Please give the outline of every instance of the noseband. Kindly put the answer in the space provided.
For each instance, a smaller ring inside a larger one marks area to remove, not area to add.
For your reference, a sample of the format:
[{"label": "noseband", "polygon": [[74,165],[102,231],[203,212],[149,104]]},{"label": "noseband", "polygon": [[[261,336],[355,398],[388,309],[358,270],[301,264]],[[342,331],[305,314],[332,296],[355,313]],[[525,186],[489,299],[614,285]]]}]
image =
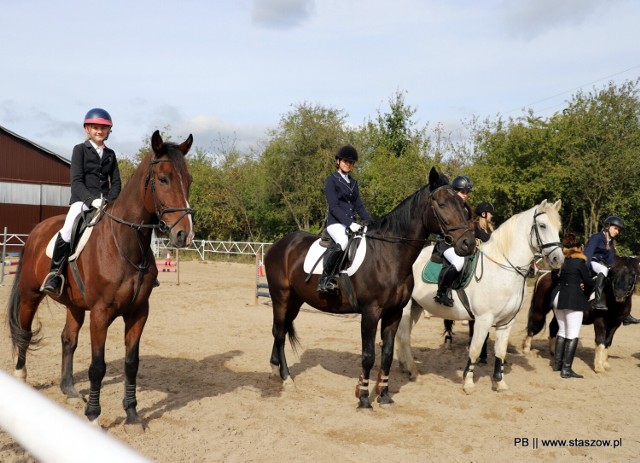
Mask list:
[{"label": "noseband", "polygon": [[[431,208],[437,221],[441,231],[444,237],[444,241],[449,245],[455,245],[462,235],[456,240],[451,236],[450,232],[460,230],[464,230],[464,232],[470,231],[470,227],[467,225],[463,226],[449,227],[446,224],[435,205],[436,201],[432,195],[441,188],[450,187],[449,185],[445,185],[435,189],[434,191],[430,193],[431,204]],[[459,206],[460,210],[462,207],[462,205],[458,200]],[[464,216],[464,212],[462,215]]]},{"label": "noseband", "polygon": [[[538,223],[536,219],[539,215],[546,214],[546,212],[538,212],[534,210],[533,222],[531,230],[530,239],[530,244],[533,244],[531,237],[535,234],[537,249],[538,253],[539,253],[546,258],[557,248],[561,248],[561,244],[559,241],[546,243],[543,243],[538,228]],[[548,248],[553,248],[545,253],[544,250]]]}]

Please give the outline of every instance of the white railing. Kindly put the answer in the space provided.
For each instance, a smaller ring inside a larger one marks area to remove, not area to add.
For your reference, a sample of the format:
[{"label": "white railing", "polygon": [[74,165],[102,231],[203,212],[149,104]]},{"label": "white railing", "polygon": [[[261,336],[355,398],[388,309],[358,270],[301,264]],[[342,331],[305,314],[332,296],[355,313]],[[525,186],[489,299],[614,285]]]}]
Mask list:
[{"label": "white railing", "polygon": [[[201,260],[205,260],[208,255],[218,254],[249,255],[257,256],[262,260],[267,249],[273,243],[259,242],[216,241],[204,240],[193,240],[189,247],[179,249],[182,251],[193,251],[197,252]],[[152,248],[157,256],[161,255],[163,251],[176,249],[171,244],[168,238],[153,238]]]}]

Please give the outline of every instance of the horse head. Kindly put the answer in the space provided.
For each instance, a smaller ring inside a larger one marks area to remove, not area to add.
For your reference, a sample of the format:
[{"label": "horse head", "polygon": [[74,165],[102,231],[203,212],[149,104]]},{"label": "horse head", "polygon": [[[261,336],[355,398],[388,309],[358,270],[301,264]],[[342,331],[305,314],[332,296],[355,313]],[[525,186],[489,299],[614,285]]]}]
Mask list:
[{"label": "horse head", "polygon": [[616,260],[608,276],[615,299],[617,303],[623,303],[633,294],[638,276],[640,273],[639,260],[632,257],[619,257]]},{"label": "horse head", "polygon": [[447,177],[439,173],[432,167],[429,176],[430,206],[426,208],[423,220],[425,228],[429,229],[428,223],[435,217],[446,242],[453,245],[457,254],[461,256],[469,256],[475,251],[476,243],[472,221],[465,214],[463,202],[458,197],[453,189],[449,184]]},{"label": "horse head", "polygon": [[146,181],[150,195],[145,195],[145,207],[149,213],[157,217],[160,224],[160,231],[167,232],[173,245],[177,247],[189,246],[194,236],[193,223],[193,211],[190,207],[188,200],[192,178],[187,169],[185,157],[193,142],[192,134],[181,144],[164,142],[158,130],[152,134],[151,143],[152,152],[149,157],[149,169]]},{"label": "horse head", "polygon": [[545,199],[534,209],[533,223],[531,229],[531,234],[530,245],[533,251],[542,255],[545,259],[550,267],[556,269],[560,268],[564,261],[564,256],[560,240],[560,235],[561,221],[559,213],[561,205],[561,199],[552,204]]}]

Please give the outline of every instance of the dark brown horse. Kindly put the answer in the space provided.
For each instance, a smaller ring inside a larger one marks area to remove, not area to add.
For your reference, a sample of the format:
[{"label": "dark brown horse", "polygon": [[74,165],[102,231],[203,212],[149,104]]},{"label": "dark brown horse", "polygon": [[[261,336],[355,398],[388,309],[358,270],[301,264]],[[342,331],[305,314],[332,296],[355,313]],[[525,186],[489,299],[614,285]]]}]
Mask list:
[{"label": "dark brown horse", "polygon": [[469,255],[475,251],[475,237],[462,209],[462,204],[444,177],[431,168],[429,184],[406,199],[387,215],[368,226],[366,233],[366,257],[360,268],[350,279],[357,299],[357,308],[353,308],[343,287],[338,295],[320,294],[317,290],[318,276],[307,281],[307,275],[303,269],[303,263],[308,250],[318,236],[299,231],[283,237],[272,246],[265,257],[266,274],[273,306],[273,330],[274,342],[270,361],[274,372],[285,382],[291,380],[285,356],[285,338],[287,334],[295,350],[297,339],[293,324],[302,304],[306,303],[322,311],[334,313],[361,313],[362,361],[362,373],[356,391],[360,408],[371,408],[368,386],[369,376],[375,360],[375,341],[378,324],[381,320],[382,353],[381,368],[376,387],[381,405],[393,403],[388,391],[388,379],[394,351],[394,340],[403,309],[410,297],[414,283],[411,267],[431,232],[442,232],[453,243],[458,255]]},{"label": "dark brown horse", "polygon": [[[612,343],[614,334],[631,311],[631,304],[636,282],[640,273],[639,259],[631,257],[618,257],[609,272],[604,290],[608,311],[592,310],[584,314],[583,325],[593,324],[595,333],[595,348],[594,371],[599,373],[609,369],[608,358],[608,350]],[[540,277],[536,284],[532,298],[528,316],[527,335],[523,343],[523,350],[526,354],[530,351],[532,338],[544,328],[547,314],[552,310],[551,292],[553,284],[551,274],[547,273]],[[557,322],[554,316],[549,326],[550,336],[550,350],[553,351],[558,327]]]},{"label": "dark brown horse", "polygon": [[[188,202],[191,179],[185,160],[193,140],[191,135],[181,144],[164,143],[158,131],[151,136],[152,151],[140,164],[118,198],[106,208],[105,215],[94,227],[91,237],[77,260],[78,278],[73,278],[71,269],[67,269],[66,284],[60,296],[52,298],[67,307],[66,322],[61,335],[62,346],[61,389],[68,398],[81,398],[74,386],[73,369],[73,358],[86,311],[90,311],[90,323],[92,360],[89,368],[90,390],[85,414],[90,421],[96,422],[101,412],[99,399],[102,381],[106,373],[105,346],[108,328],[115,318],[122,316],[125,324],[125,377],[123,405],[126,412],[126,423],[143,426],[136,409],[136,379],[139,363],[139,342],[149,313],[149,298],[158,273],[150,246],[153,229],[167,231],[173,246],[182,247],[189,245],[193,237],[192,211]],[[13,346],[18,356],[14,375],[26,381],[26,355],[28,348],[40,342],[39,327],[32,329],[33,319],[45,294],[40,291],[40,287],[49,270],[50,260],[45,254],[46,245],[61,228],[65,217],[57,216],[46,220],[37,225],[26,240],[8,304],[8,319]]]}]

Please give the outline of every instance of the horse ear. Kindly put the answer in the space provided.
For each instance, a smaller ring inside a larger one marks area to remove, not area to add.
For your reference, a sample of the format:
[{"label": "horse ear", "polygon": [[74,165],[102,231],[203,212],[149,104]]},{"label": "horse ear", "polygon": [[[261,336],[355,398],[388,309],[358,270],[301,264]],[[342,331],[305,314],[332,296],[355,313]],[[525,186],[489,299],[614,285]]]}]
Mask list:
[{"label": "horse ear", "polygon": [[435,167],[432,167],[429,173],[428,180],[428,182],[430,186],[434,186],[438,181],[440,176]]},{"label": "horse ear", "polygon": [[191,133],[186,140],[181,144],[177,148],[185,155],[187,154],[191,147],[193,142],[193,138]]},{"label": "horse ear", "polygon": [[163,145],[163,141],[161,136],[159,130],[156,130],[153,134],[151,138],[151,146],[154,152],[154,153],[158,153]]},{"label": "horse ear", "polygon": [[559,211],[562,205],[561,200],[557,200],[553,205],[556,211]]}]

